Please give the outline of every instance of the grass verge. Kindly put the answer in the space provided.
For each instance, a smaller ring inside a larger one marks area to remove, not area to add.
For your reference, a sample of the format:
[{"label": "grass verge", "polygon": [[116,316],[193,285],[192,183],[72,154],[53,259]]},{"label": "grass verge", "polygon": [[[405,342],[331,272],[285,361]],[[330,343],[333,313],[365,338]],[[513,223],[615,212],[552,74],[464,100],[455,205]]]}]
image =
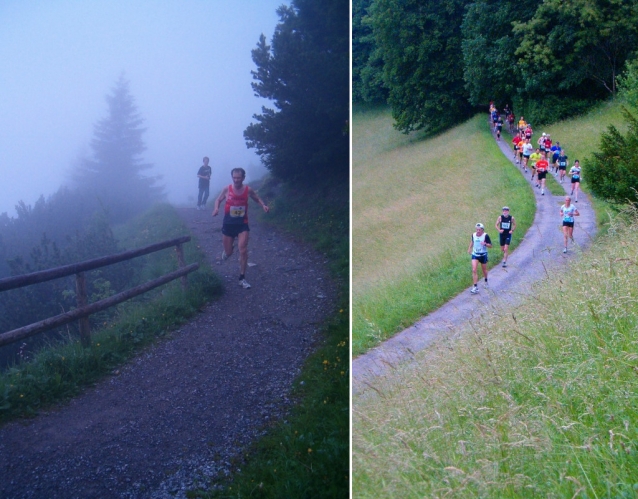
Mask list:
[{"label": "grass verge", "polygon": [[482,115],[434,138],[423,140],[394,131],[389,110],[377,110],[353,113],[353,332],[353,355],[360,354],[414,322],[472,284],[467,247],[476,222],[483,222],[495,246],[490,252],[491,265],[500,260],[500,250],[494,225],[503,205],[509,205],[518,225],[510,249],[514,250],[533,221],[535,206],[532,190],[518,170],[500,151]]},{"label": "grass verge", "polygon": [[430,351],[418,354],[415,362],[376,384],[376,390],[358,397],[353,416],[353,498],[482,497],[515,498],[636,497],[638,487],[638,303],[638,214],[635,209],[610,223],[607,236],[563,271],[554,273],[534,286],[534,293],[518,307],[495,304],[485,316],[469,325],[457,340],[442,342]]},{"label": "grass verge", "polygon": [[326,254],[330,262],[333,274],[341,286],[338,312],[324,327],[322,344],[306,361],[302,373],[294,384],[293,396],[297,401],[286,420],[279,423],[249,449],[230,480],[214,484],[209,491],[190,491],[188,497],[225,498],[326,498],[349,497],[349,369],[348,266],[349,256],[348,197],[347,186],[343,186],[343,192],[293,192],[269,182],[260,189],[260,196],[269,202],[272,210],[266,220],[270,223],[313,245]]},{"label": "grass verge", "polygon": [[[35,414],[44,407],[68,399],[111,372],[135,354],[139,349],[166,334],[195,314],[203,304],[221,293],[222,287],[218,278],[205,263],[205,257],[193,242],[184,246],[186,262],[200,261],[200,269],[188,276],[189,290],[184,294],[178,281],[167,284],[137,299],[118,305],[115,320],[92,332],[92,344],[90,348],[83,349],[75,338],[59,343],[53,343],[37,352],[31,360],[10,367],[0,374],[0,422]],[[187,234],[188,230],[183,224],[174,209],[168,205],[159,205],[116,231],[127,248],[137,247]],[[177,268],[175,253],[167,250],[143,257],[137,268],[141,278],[148,280]]]}]

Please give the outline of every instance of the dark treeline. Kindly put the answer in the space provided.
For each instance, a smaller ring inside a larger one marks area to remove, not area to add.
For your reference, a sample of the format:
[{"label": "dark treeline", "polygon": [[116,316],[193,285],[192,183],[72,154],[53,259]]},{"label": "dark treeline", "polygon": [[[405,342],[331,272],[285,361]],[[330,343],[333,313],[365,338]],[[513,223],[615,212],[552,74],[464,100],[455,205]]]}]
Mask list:
[{"label": "dark treeline", "polygon": [[523,115],[528,122],[546,124],[581,113],[594,103],[616,94],[616,79],[623,70],[627,61],[635,57],[638,46],[638,0],[584,0],[574,1],[552,0],[532,0],[522,3],[509,0],[353,0],[353,101],[358,102],[388,102],[391,106],[396,128],[407,133],[414,130],[436,133],[465,119],[478,109],[484,110],[492,99],[500,110],[507,104],[512,105],[517,116]]},{"label": "dark treeline", "polygon": [[263,163],[276,178],[303,189],[332,188],[341,187],[347,195],[349,174],[349,2],[345,0],[293,0],[290,6],[281,6],[277,11],[280,19],[269,46],[263,34],[251,55],[258,69],[252,72],[254,81],[252,85],[256,96],[272,100],[276,110],[264,107],[261,114],[254,115],[255,121],[243,132],[249,148],[254,148],[261,157]]}]

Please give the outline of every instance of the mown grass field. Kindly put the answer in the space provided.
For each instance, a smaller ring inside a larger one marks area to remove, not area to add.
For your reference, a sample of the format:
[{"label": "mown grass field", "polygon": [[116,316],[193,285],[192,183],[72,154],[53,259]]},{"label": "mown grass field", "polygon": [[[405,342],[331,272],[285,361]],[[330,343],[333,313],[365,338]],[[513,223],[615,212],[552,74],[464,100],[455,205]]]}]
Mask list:
[{"label": "mown grass field", "polygon": [[[389,110],[360,110],[354,109],[353,118],[352,224],[353,352],[357,356],[436,308],[471,284],[471,275],[467,249],[476,222],[484,222],[488,233],[497,241],[494,225],[503,205],[508,205],[519,226],[511,248],[516,246],[533,220],[535,207],[532,191],[516,167],[502,154],[490,133],[485,115],[478,116],[468,122],[432,139],[422,140],[416,135],[407,136],[393,130]],[[492,265],[500,259],[500,249],[496,243],[490,254]]]},{"label": "mown grass field", "polygon": [[496,305],[491,314],[472,324],[456,342],[443,342],[427,352],[418,354],[414,363],[379,383],[374,391],[353,401],[353,498],[489,497],[500,498],[636,498],[638,494],[638,215],[635,211],[623,227],[618,220],[605,236],[561,273],[555,273],[533,287],[533,295],[517,308],[505,312]]}]

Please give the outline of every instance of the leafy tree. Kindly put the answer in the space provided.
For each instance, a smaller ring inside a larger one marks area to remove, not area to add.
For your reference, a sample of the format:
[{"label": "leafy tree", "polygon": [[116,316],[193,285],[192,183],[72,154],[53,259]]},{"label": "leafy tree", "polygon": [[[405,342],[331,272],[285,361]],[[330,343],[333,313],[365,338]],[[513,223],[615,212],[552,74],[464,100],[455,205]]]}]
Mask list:
[{"label": "leafy tree", "polygon": [[466,6],[469,2],[465,0],[376,0],[369,9],[376,44],[384,62],[384,81],[389,90],[389,97],[396,128],[406,133],[422,129],[429,133],[436,133],[469,116],[471,111],[464,85],[461,51],[462,34],[460,24]]},{"label": "leafy tree", "polygon": [[636,58],[626,63],[626,68],[623,74],[617,78],[617,83],[620,94],[626,99],[629,104],[636,109],[638,109],[638,58]]},{"label": "leafy tree", "polygon": [[614,204],[624,204],[630,202],[634,203],[638,202],[638,145],[638,120],[627,109],[623,109],[623,113],[628,125],[628,133],[623,136],[613,125],[609,126],[607,132],[601,135],[600,151],[593,154],[593,159],[589,159],[587,163],[587,181],[593,194]]},{"label": "leafy tree", "polygon": [[92,157],[81,160],[73,175],[73,180],[80,189],[96,197],[108,210],[112,221],[120,222],[142,211],[163,198],[163,187],[158,184],[159,176],[146,176],[142,173],[152,168],[151,164],[143,163],[141,157],[146,148],[142,139],[145,128],[141,127],[143,120],[138,113],[134,100],[129,91],[128,81],[121,76],[110,94],[106,98],[109,116],[97,122],[94,128],[94,136],[91,143]]},{"label": "leafy tree", "polygon": [[254,81],[252,85],[256,95],[273,101],[277,111],[264,107],[261,114],[254,115],[255,123],[250,124],[243,133],[248,147],[256,149],[266,167],[277,177],[286,181],[296,181],[312,187],[324,182],[347,184],[349,169],[349,137],[347,131],[349,112],[349,2],[345,0],[293,0],[290,6],[282,6],[277,10],[280,20],[269,46],[263,34],[251,55],[258,69],[252,72]]},{"label": "leafy tree", "polygon": [[383,77],[383,60],[375,42],[368,10],[372,4],[372,0],[354,0],[352,4],[353,15],[352,26],[352,90],[354,102],[366,102],[370,103],[387,101],[388,91],[384,84]]},{"label": "leafy tree", "polygon": [[519,66],[524,77],[525,87],[528,93],[540,92],[545,93],[550,89],[561,91],[581,91],[590,96],[595,89],[613,95],[616,91],[616,78],[628,57],[635,48],[638,40],[638,0],[545,0],[538,7],[532,19],[522,23],[515,23],[514,31],[522,35],[522,40],[516,53],[519,57]]},{"label": "leafy tree", "polygon": [[465,86],[469,94],[469,102],[474,106],[482,105],[485,109],[492,99],[500,106],[512,102],[522,84],[521,75],[516,66],[517,59],[515,53],[521,38],[512,32],[512,22],[527,22],[533,15],[542,0],[532,0],[525,2],[518,2],[510,0],[477,0],[468,5],[461,27],[463,36],[462,47]]}]

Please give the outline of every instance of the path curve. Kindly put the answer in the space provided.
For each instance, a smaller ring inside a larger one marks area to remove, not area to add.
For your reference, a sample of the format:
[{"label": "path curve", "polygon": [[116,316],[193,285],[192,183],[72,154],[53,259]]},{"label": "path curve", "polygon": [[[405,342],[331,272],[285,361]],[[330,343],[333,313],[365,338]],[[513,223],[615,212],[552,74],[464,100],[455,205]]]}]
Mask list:
[{"label": "path curve", "polygon": [[210,261],[223,279],[227,290],[221,299],[204,307],[190,322],[147,349],[114,374],[70,402],[41,414],[34,419],[15,421],[0,427],[0,498],[86,499],[91,498],[185,498],[186,489],[205,484],[212,477],[223,477],[230,469],[230,462],[271,423],[285,417],[291,385],[318,338],[321,325],[334,309],[337,288],[328,276],[325,257],[274,230],[251,221],[249,267],[246,277],[253,287],[247,291],[238,286],[238,263],[235,256],[222,264],[214,265],[221,252],[221,217],[211,218],[210,210],[180,209],[180,214],[198,238]]},{"label": "path curve", "polygon": [[[512,164],[528,181],[535,194],[536,202],[536,214],[532,225],[517,248],[508,256],[508,268],[497,266],[489,271],[490,290],[481,289],[479,295],[471,295],[468,288],[440,308],[371,350],[352,361],[352,395],[364,394],[370,387],[374,388],[375,380],[385,375],[398,364],[412,359],[415,353],[427,348],[438,339],[451,336],[471,319],[480,315],[490,304],[494,305],[500,300],[506,300],[510,306],[518,302],[522,296],[528,294],[531,284],[543,278],[552,269],[573,258],[579,252],[590,246],[597,231],[596,220],[588,195],[581,192],[576,206],[581,214],[576,219],[574,233],[575,245],[571,246],[567,254],[563,254],[564,241],[562,231],[562,221],[559,215],[560,208],[564,202],[564,195],[554,196],[548,191],[542,196],[540,190],[534,187],[530,173],[525,174],[519,166],[515,164],[509,142],[503,138],[497,144]],[[493,222],[488,221],[486,232],[494,233]],[[571,187],[567,182],[563,184],[566,194]],[[493,237],[494,245],[498,247],[498,237]],[[471,269],[468,261],[468,274]]]}]

